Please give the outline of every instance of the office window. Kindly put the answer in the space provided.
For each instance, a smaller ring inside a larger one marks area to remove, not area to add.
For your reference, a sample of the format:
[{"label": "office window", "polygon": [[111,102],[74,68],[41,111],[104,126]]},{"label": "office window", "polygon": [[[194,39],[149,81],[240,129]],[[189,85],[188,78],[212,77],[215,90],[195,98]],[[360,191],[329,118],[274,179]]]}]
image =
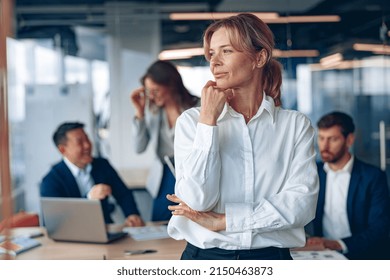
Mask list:
[{"label": "office window", "polygon": [[[298,94],[300,107],[309,116],[314,126],[319,118],[326,113],[337,110],[346,112],[352,116],[356,124],[356,140],[352,151],[360,158],[379,167],[380,160],[379,124],[382,120],[387,128],[385,145],[387,153],[387,165],[386,171],[389,179],[390,177],[389,159],[390,143],[390,72],[390,59],[381,55],[361,60],[353,60],[349,65],[351,66],[342,68],[334,67],[330,69],[320,68],[316,65],[304,65],[298,67]],[[307,100],[311,103],[303,104]]]},{"label": "office window", "polygon": [[65,56],[64,60],[65,64],[65,83],[68,84],[74,84],[78,83],[83,84],[87,83],[89,80],[89,63],[85,59],[72,56]]},{"label": "office window", "polygon": [[33,64],[34,69],[33,78],[35,76],[34,83],[39,84],[56,84],[61,82],[61,73],[62,69],[61,64],[61,56],[59,52],[39,46],[34,46],[34,61],[29,62]]}]

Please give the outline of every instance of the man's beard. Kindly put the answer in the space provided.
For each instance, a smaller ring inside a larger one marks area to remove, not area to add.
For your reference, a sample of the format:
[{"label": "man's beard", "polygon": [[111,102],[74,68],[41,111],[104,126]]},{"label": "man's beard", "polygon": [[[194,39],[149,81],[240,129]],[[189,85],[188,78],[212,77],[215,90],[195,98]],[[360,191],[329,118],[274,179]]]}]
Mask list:
[{"label": "man's beard", "polygon": [[[327,150],[321,151],[321,156],[323,161],[329,163],[336,163],[343,157],[346,152],[346,148],[345,146],[342,148],[336,153],[335,154],[328,151]],[[323,154],[326,153],[326,155]]]}]

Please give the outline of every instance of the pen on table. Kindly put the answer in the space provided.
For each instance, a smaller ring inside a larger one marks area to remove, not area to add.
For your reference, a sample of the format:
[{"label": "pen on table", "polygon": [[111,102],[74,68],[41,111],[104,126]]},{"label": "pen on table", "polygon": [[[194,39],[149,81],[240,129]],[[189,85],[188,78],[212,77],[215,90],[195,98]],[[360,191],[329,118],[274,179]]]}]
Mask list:
[{"label": "pen on table", "polygon": [[41,232],[35,232],[37,233],[32,233],[25,236],[31,238],[36,238],[44,236],[45,235]]},{"label": "pen on table", "polygon": [[143,250],[125,250],[124,253],[126,255],[130,255],[145,254],[154,253],[158,251],[156,250],[150,249],[147,249]]}]

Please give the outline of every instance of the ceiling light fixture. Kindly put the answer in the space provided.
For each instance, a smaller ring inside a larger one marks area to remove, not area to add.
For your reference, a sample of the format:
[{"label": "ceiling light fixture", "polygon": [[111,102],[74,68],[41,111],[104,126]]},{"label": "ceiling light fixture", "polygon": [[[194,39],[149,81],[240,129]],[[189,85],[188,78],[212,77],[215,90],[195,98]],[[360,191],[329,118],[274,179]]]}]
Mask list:
[{"label": "ceiling light fixture", "polygon": [[[283,17],[276,13],[271,12],[269,13],[266,12],[262,13],[251,13],[263,20],[264,22],[277,24],[278,23],[282,24],[293,23],[299,23],[322,22],[337,22],[341,21],[340,16],[336,15],[324,15],[302,16],[289,16]],[[170,20],[216,20],[239,14],[240,13],[216,12],[214,13],[172,13],[168,16]]]},{"label": "ceiling light fixture", "polygon": [[361,61],[351,60],[345,61],[347,60],[342,60],[344,61],[338,61],[340,62],[331,65],[325,66],[319,63],[315,64],[310,64],[310,66],[313,71],[317,71],[330,70],[336,69],[340,70],[351,69],[362,67],[362,63]]},{"label": "ceiling light fixture", "polygon": [[[169,19],[172,20],[216,20],[221,19],[239,14],[239,13],[226,12],[222,12],[208,13],[204,12],[206,13],[172,13],[169,15]],[[278,13],[251,13],[253,14],[264,20],[267,19],[276,19],[279,17]]]},{"label": "ceiling light fixture", "polygon": [[321,59],[320,58],[320,62],[321,66],[326,67],[332,67],[339,64],[343,59],[343,57],[341,53],[336,53],[325,57]]},{"label": "ceiling light fixture", "polygon": [[336,66],[336,64],[332,66],[326,67],[324,67],[320,64],[310,64],[311,69],[314,71],[319,71],[335,69],[348,69],[365,68],[380,67],[378,68],[386,67],[386,66],[383,62],[383,58],[373,57],[371,58],[360,60],[346,60],[340,61]]},{"label": "ceiling light fixture", "polygon": [[[186,48],[184,49],[178,49],[166,50],[162,51],[159,55],[159,59],[165,60],[187,59],[196,56],[204,56],[204,48]],[[295,57],[315,57],[319,56],[319,50],[284,50],[274,49],[273,56],[282,58]]]},{"label": "ceiling light fixture", "polygon": [[181,49],[165,50],[161,52],[160,52],[159,56],[158,56],[160,60],[166,60],[185,59],[190,58],[194,56],[199,56],[204,55],[204,49],[202,48],[189,48],[185,49]]},{"label": "ceiling light fixture", "polygon": [[319,51],[317,50],[284,50],[274,49],[273,52],[273,56],[278,57],[284,58],[295,57],[315,57],[319,56]]},{"label": "ceiling light fixture", "polygon": [[381,44],[370,44],[356,43],[353,45],[353,49],[357,51],[365,51],[372,52],[378,54],[390,54],[390,46]]},{"label": "ceiling light fixture", "polygon": [[280,17],[276,19],[265,19],[264,22],[278,24],[278,23],[282,24],[293,23],[305,23],[326,22],[337,22],[341,21],[341,20],[340,16],[336,15],[316,15],[314,16],[292,16]]}]

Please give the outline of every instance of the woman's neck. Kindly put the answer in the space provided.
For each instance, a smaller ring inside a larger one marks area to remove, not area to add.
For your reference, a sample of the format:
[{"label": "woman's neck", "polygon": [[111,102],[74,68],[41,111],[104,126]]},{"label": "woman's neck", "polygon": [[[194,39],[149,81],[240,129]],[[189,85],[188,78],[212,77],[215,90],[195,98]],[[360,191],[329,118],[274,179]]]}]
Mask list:
[{"label": "woman's neck", "polygon": [[243,115],[246,122],[247,124],[251,118],[256,114],[258,110],[261,105],[263,98],[263,92],[264,91],[260,90],[253,91],[253,94],[247,93],[249,92],[237,91],[233,90],[233,98],[229,101],[229,105],[237,112]]},{"label": "woman's neck", "polygon": [[165,104],[164,109],[165,113],[166,112],[169,125],[170,128],[174,127],[177,119],[181,113],[181,110],[178,104],[171,102],[173,103],[169,103]]}]

